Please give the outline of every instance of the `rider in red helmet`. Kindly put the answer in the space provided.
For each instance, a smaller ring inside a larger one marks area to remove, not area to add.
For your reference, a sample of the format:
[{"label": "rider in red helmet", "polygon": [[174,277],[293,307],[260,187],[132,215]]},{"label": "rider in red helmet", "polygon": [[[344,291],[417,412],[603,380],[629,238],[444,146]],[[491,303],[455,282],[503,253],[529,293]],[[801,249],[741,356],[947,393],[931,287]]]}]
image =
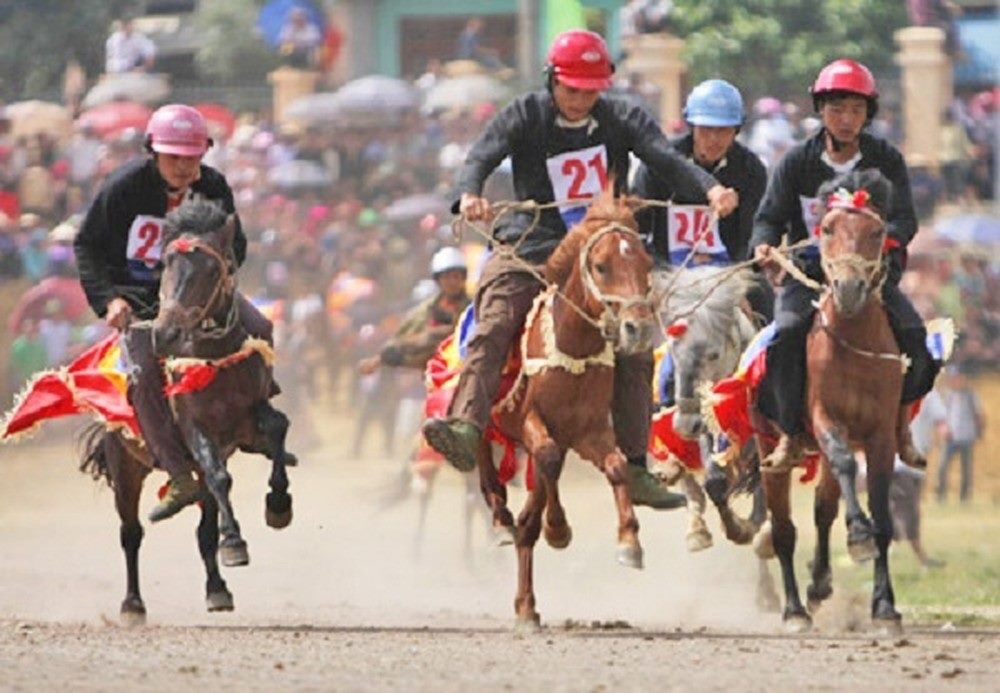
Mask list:
[{"label": "rider in red helmet", "polygon": [[[812,138],[793,148],[779,161],[770,178],[767,190],[756,217],[750,246],[761,263],[768,266],[770,248],[779,245],[783,234],[791,244],[810,237],[817,222],[817,192],[821,184],[849,172],[876,169],[892,182],[892,204],[886,212],[888,273],[881,296],[899,346],[912,362],[904,378],[901,418],[912,403],[930,391],[940,366],[927,351],[925,329],[921,319],[898,285],[905,266],[906,249],[917,229],[906,164],[900,152],[892,144],[865,131],[878,109],[878,94],[874,77],[864,65],[849,59],[839,59],[822,68],[810,92],[824,127]],[[774,313],[779,335],[767,353],[767,372],[760,404],[762,411],[780,426],[784,434],[766,463],[778,468],[794,465],[801,459],[807,439],[804,432],[805,338],[812,323],[817,293],[792,278],[786,278],[777,296]],[[814,280],[822,281],[818,247],[810,245],[796,254],[796,263]],[[899,454],[906,462],[919,466],[922,461],[909,439],[909,426],[900,426]]]},{"label": "rider in red helmet", "polygon": [[[216,201],[228,214],[236,214],[232,191],[221,173],[200,161],[212,143],[204,117],[194,108],[180,104],[162,106],[151,116],[145,131],[145,146],[151,156],[130,161],[112,172],[92,202],[74,244],[81,282],[93,311],[109,326],[119,331],[130,362],[127,396],[134,409],[145,441],[156,462],[171,475],[167,493],[150,514],[151,521],[164,520],[200,498],[199,485],[192,475],[193,460],[163,393],[162,375],[148,323],[136,323],[154,318],[158,312],[162,241],[166,214],[186,200],[198,198]],[[239,318],[249,334],[271,341],[273,328],[268,320],[237,292]],[[238,220],[233,246],[236,263],[242,264],[246,251],[246,240]]]},{"label": "rider in red helmet", "polygon": [[[490,203],[481,196],[485,180],[506,156],[511,158],[516,198],[544,203],[579,200],[579,206],[544,209],[536,225],[529,211],[506,215],[497,224],[494,237],[498,243],[518,243],[518,255],[535,266],[543,264],[570,227],[583,216],[588,201],[611,184],[616,192],[625,193],[631,152],[688,198],[708,202],[719,216],[726,216],[739,204],[736,192],[719,184],[713,177],[675,152],[650,115],[638,105],[604,94],[611,85],[614,69],[604,40],[592,31],[572,30],[557,35],[548,53],[546,88],[519,97],[495,116],[472,148],[456,181],[460,197],[452,209],[474,222],[491,218]],[[477,329],[468,346],[466,362],[447,419],[433,419],[424,424],[427,441],[461,471],[470,471],[498,389],[503,363],[542,284],[518,264],[498,253],[491,256],[485,265],[476,298]],[[670,493],[647,472],[646,459],[651,401],[652,353],[617,359],[616,368],[615,425],[619,446],[630,461],[629,485],[634,502],[660,508],[680,507],[684,497]]]}]

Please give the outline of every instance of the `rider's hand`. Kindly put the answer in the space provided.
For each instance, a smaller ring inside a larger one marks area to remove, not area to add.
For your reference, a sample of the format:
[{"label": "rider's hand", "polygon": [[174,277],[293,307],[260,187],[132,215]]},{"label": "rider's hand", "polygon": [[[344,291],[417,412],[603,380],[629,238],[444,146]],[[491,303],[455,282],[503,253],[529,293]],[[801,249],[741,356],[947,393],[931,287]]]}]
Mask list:
[{"label": "rider's hand", "polygon": [[778,286],[783,282],[785,271],[773,260],[773,254],[774,248],[766,243],[763,243],[756,246],[753,251],[753,259],[763,271],[768,281],[774,286]]},{"label": "rider's hand", "polygon": [[725,187],[721,185],[714,185],[706,194],[711,210],[720,218],[725,217],[732,213],[739,206],[739,198],[738,194],[734,189]]},{"label": "rider's hand", "polygon": [[484,198],[470,193],[463,193],[460,199],[459,210],[462,215],[469,221],[486,221],[491,218],[492,212],[490,202]]},{"label": "rider's hand", "polygon": [[360,374],[365,376],[374,374],[380,367],[380,360],[379,356],[373,356],[361,360],[358,364],[358,370]]},{"label": "rider's hand", "polygon": [[130,305],[121,297],[116,297],[109,302],[104,320],[107,325],[119,331],[124,331],[131,319],[132,315],[132,310]]}]

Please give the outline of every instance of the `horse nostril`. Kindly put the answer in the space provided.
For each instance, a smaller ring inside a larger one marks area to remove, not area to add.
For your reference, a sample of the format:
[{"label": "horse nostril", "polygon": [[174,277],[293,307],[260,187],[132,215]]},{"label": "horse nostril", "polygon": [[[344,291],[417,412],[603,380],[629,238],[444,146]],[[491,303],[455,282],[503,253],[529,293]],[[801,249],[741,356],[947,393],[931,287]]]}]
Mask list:
[{"label": "horse nostril", "polygon": [[630,321],[623,322],[623,329],[626,337],[630,340],[634,340],[637,336],[639,332],[638,328],[634,323]]}]

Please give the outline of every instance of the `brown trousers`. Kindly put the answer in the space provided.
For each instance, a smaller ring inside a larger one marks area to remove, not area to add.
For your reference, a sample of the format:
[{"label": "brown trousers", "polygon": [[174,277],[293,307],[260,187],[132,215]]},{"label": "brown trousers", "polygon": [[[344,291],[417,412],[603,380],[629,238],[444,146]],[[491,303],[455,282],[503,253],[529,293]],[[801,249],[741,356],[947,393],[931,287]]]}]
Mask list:
[{"label": "brown trousers", "polygon": [[[499,389],[501,374],[511,348],[518,337],[534,299],[543,288],[541,283],[516,263],[495,254],[486,263],[475,299],[476,329],[468,344],[464,366],[449,411],[450,416],[473,424],[483,431],[489,422],[491,410]],[[629,356],[616,355],[612,417],[618,446],[627,457],[644,457],[648,444],[652,395],[653,357],[651,351]]]}]

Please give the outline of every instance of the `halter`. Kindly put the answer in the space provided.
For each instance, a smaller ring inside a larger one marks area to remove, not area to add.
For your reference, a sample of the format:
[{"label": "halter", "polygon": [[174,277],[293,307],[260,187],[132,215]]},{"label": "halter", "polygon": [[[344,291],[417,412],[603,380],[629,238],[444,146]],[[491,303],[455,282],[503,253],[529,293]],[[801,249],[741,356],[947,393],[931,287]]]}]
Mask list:
[{"label": "halter", "polygon": [[869,260],[856,253],[850,253],[833,258],[821,257],[821,267],[828,278],[832,277],[835,270],[843,266],[855,270],[865,278],[866,286],[869,290],[879,289],[884,281],[883,262],[884,243],[886,232],[886,224],[882,216],[868,205],[869,193],[863,189],[852,192],[841,187],[827,198],[827,211],[818,227],[825,228],[824,222],[831,212],[838,209],[845,210],[850,213],[861,214],[879,222],[879,254],[877,258]]},{"label": "halter", "polygon": [[[586,242],[581,249],[579,257],[580,272],[585,290],[603,305],[603,310],[596,322],[605,340],[612,341],[617,333],[620,315],[625,311],[635,306],[646,305],[653,309],[652,300],[653,292],[651,286],[644,296],[627,297],[604,293],[597,285],[588,265],[589,254],[596,243],[602,237],[611,233],[619,233],[636,240],[641,244],[642,240],[637,232],[617,222],[610,222],[593,234]],[[619,307],[616,312],[612,308],[616,303]]]},{"label": "halter", "polygon": [[[165,249],[164,258],[172,252],[189,253],[197,251],[204,253],[214,260],[219,267],[220,273],[208,300],[201,307],[193,306],[182,309],[185,317],[197,312],[197,317],[191,321],[195,325],[194,331],[210,338],[219,338],[228,334],[237,321],[237,308],[236,301],[232,300],[236,284],[234,274],[230,271],[228,262],[218,250],[201,239],[182,236],[170,242]],[[216,302],[230,298],[230,306],[224,323],[219,326],[211,316],[212,309]]]}]

